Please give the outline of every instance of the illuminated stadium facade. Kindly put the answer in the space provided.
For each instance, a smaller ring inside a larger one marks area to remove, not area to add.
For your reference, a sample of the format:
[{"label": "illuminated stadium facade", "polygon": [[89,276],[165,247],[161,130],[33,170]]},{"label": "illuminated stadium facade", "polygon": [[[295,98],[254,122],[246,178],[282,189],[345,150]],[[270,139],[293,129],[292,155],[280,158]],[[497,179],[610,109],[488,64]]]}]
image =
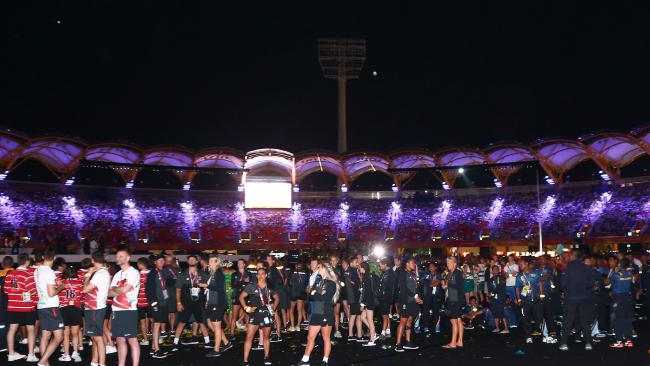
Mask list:
[{"label": "illuminated stadium facade", "polygon": [[[244,153],[228,148],[215,148],[196,151],[173,147],[143,149],[133,145],[118,143],[87,144],[80,140],[63,137],[30,137],[10,131],[0,131],[0,163],[4,179],[26,160],[36,160],[48,168],[62,184],[38,184],[6,180],[0,184],[0,229],[5,237],[16,237],[32,247],[52,243],[51,233],[57,233],[59,240],[77,244],[91,237],[98,237],[108,246],[128,243],[140,249],[218,249],[310,247],[385,242],[400,247],[492,247],[499,251],[524,251],[536,246],[542,234],[545,248],[576,243],[600,246],[605,249],[620,245],[650,245],[650,178],[621,178],[621,169],[650,153],[650,126],[625,133],[600,133],[573,140],[563,139],[541,140],[530,146],[519,144],[494,144],[485,149],[453,148],[433,152],[419,149],[382,153],[364,151],[343,155],[322,151],[296,153],[275,149],[260,149]],[[244,188],[247,177],[280,177],[293,186],[292,208],[283,210],[248,210],[243,207]],[[116,172],[124,182],[122,188],[79,186],[73,179],[79,167],[105,166]],[[169,190],[131,189],[138,174],[152,168],[164,168],[177,177],[183,189]],[[229,172],[241,189],[228,192],[190,190],[194,177],[204,170]],[[492,172],[496,187],[476,189],[454,189],[462,168],[482,167]],[[346,191],[358,178],[369,171],[383,173],[393,181],[393,188],[379,192]],[[317,194],[300,191],[300,184],[307,176],[323,171],[336,177],[339,190]],[[527,164],[539,165],[547,176],[542,187],[509,185],[509,178]],[[427,192],[402,190],[402,185],[418,171],[431,171],[446,189]],[[565,183],[566,173],[581,163],[591,159],[604,179],[584,182]]]},{"label": "illuminated stadium facade", "polygon": [[[335,175],[341,183],[348,185],[365,172],[374,171],[391,175],[398,187],[405,173],[399,171],[421,168],[437,168],[451,173],[442,174],[444,181],[452,188],[455,177],[451,168],[483,165],[492,166],[495,177],[502,185],[507,185],[509,176],[515,171],[501,167],[536,160],[555,183],[563,183],[565,173],[583,161],[591,159],[605,173],[616,182],[620,177],[620,169],[650,152],[650,126],[627,133],[604,133],[592,135],[575,140],[563,139],[540,140],[530,146],[518,144],[496,144],[485,149],[465,148],[453,148],[432,152],[424,149],[406,150],[384,153],[364,151],[342,155],[324,151],[298,153],[294,155],[283,150],[267,149],[251,151],[248,155],[257,154],[255,166],[259,167],[261,163],[286,168],[283,173],[290,175],[294,184],[298,184],[307,176],[316,172],[325,172]],[[0,168],[7,174],[25,159],[33,159],[42,163],[63,181],[72,177],[82,161],[115,164],[125,183],[134,180],[140,166],[164,166],[177,168],[179,178],[183,183],[191,181],[197,170],[202,168],[244,170],[249,168],[246,163],[246,154],[230,148],[215,148],[196,151],[175,147],[165,147],[144,149],[133,145],[117,143],[87,144],[80,140],[63,137],[31,137],[5,130],[0,132]],[[287,167],[290,161],[294,167]]]}]

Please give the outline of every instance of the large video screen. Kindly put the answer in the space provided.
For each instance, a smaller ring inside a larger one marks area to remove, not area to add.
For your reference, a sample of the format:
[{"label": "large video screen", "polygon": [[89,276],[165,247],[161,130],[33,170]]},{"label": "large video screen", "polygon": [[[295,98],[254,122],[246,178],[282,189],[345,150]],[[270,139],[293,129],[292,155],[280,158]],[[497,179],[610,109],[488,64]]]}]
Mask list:
[{"label": "large video screen", "polygon": [[245,200],[244,205],[246,209],[263,208],[291,208],[292,204],[292,186],[290,182],[271,181],[259,180],[248,180],[245,184]]}]

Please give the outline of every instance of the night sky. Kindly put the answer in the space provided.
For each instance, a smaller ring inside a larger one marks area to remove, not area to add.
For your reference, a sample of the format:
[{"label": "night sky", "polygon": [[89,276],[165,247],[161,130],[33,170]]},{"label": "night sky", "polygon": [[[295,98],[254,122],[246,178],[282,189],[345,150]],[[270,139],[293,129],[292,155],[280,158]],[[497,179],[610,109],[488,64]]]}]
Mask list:
[{"label": "night sky", "polygon": [[353,36],[367,38],[368,58],[360,79],[349,83],[350,148],[385,150],[410,147],[481,146],[500,141],[530,142],[539,137],[571,137],[603,130],[626,131],[650,119],[650,9],[614,2],[602,7],[588,1],[579,6],[570,1],[481,2],[434,2],[432,7],[367,5],[352,1],[339,5],[334,2],[303,2],[302,8],[281,9],[276,1],[260,7],[253,2],[241,2],[241,8],[226,7],[222,1],[48,1],[3,1],[2,15],[6,18],[7,37],[2,49],[0,124],[34,135],[49,133],[77,136],[89,142],[128,141],[144,146],[183,145],[194,149],[212,146],[228,146],[244,150],[265,147],[285,148],[295,152],[308,149],[336,149],[336,82],[323,79],[317,59],[316,38],[326,36]]}]

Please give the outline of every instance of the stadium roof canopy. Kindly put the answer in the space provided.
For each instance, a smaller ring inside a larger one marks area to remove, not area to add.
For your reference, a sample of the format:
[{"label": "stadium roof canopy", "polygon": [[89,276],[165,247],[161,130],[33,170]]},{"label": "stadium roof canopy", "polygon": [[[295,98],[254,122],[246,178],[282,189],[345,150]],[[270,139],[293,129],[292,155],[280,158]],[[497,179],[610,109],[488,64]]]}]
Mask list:
[{"label": "stadium roof canopy", "polygon": [[469,148],[451,148],[435,152],[424,149],[408,149],[387,153],[367,151],[354,152],[343,156],[327,151],[309,151],[296,154],[278,149],[260,149],[245,153],[229,148],[213,148],[195,151],[180,147],[157,147],[145,149],[129,144],[116,143],[88,144],[76,139],[52,136],[34,138],[9,130],[0,130],[0,168],[7,170],[13,169],[27,158],[39,161],[60,177],[68,176],[74,173],[82,160],[119,164],[148,165],[160,167],[232,169],[263,173],[274,170],[283,174],[291,174],[294,182],[299,182],[312,173],[324,172],[337,176],[341,182],[350,182],[367,172],[380,172],[390,175],[411,169],[456,167],[489,164],[516,164],[528,161],[538,161],[548,175],[560,183],[565,173],[583,161],[591,159],[614,179],[619,178],[621,168],[650,153],[650,125],[627,133],[601,133],[575,139],[557,139],[541,140],[531,146],[514,143],[503,143],[490,146],[484,149]]}]

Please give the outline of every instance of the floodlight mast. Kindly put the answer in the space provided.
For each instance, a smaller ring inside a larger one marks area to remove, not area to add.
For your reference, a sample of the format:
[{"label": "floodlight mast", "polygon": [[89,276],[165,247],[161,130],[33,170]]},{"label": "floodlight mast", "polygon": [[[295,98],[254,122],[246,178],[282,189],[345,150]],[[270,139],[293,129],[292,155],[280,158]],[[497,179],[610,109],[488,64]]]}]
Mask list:
[{"label": "floodlight mast", "polygon": [[319,61],[325,78],[332,79],[336,79],[338,83],[338,153],[344,153],[348,150],[347,127],[347,80],[353,79],[357,79],[365,61],[366,55],[366,43],[365,39],[325,38],[320,38],[318,42]]}]

